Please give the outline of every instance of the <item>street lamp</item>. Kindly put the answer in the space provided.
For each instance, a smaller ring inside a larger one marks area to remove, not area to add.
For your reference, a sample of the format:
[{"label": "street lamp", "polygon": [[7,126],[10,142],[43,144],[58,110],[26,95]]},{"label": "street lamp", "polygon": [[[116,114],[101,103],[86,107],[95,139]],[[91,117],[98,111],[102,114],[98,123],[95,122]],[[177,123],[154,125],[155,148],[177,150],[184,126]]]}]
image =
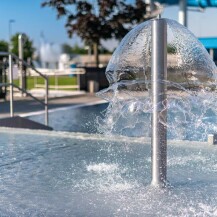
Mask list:
[{"label": "street lamp", "polygon": [[11,51],[12,47],[11,41],[12,27],[12,23],[16,22],[15,21],[14,19],[10,19],[9,22],[9,53]]}]

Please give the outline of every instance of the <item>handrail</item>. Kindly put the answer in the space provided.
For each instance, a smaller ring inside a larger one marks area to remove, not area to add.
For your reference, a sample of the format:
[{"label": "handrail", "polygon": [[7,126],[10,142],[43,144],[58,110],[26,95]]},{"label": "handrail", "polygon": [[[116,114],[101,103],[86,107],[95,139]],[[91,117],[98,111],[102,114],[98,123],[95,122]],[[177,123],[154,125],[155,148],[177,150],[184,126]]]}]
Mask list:
[{"label": "handrail", "polygon": [[[14,87],[21,91],[35,100],[41,104],[45,106],[45,125],[48,126],[48,77],[44,75],[37,70],[32,66],[27,63],[23,60],[18,57],[12,53],[6,52],[0,52],[0,56],[8,56],[9,60],[8,62],[9,64],[8,70],[9,74],[9,83],[1,83],[0,86],[9,86],[10,88],[10,116],[13,117],[14,115],[14,96],[13,87]],[[44,102],[36,97],[34,96],[25,89],[18,86],[13,83],[13,58],[17,60],[27,67],[32,69],[38,74],[45,79],[45,88],[46,86],[45,93],[45,97]]]},{"label": "handrail", "polygon": [[10,55],[15,59],[21,62],[22,62],[22,64],[29,68],[31,68],[38,74],[45,79],[47,79],[47,76],[44,75],[32,66],[25,61],[19,58],[19,57],[12,53],[8,52],[0,52],[0,56],[9,56]]},{"label": "handrail", "polygon": [[45,103],[32,95],[32,94],[23,89],[16,85],[12,83],[0,83],[0,87],[10,86],[11,85],[21,91],[22,91],[32,98],[36,100],[38,102],[43,105],[45,105]]},{"label": "handrail", "polygon": [[40,100],[34,96],[30,93],[28,92],[24,89],[23,89],[16,85],[12,83],[13,84],[8,84],[11,85],[21,91],[22,91],[32,98],[36,101],[43,105],[46,105],[45,102],[44,102],[41,100]]}]

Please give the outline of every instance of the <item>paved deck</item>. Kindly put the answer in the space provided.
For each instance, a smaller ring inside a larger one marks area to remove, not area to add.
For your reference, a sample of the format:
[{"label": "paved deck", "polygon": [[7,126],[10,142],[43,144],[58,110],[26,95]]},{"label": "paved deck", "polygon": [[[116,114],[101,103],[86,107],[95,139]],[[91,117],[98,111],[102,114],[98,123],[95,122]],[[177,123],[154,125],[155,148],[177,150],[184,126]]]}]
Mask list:
[{"label": "paved deck", "polygon": [[[94,95],[94,94],[85,93],[81,95],[70,96],[51,98],[49,100],[49,109],[59,108],[68,106],[84,104],[89,103],[96,103],[102,100]],[[44,107],[39,103],[35,101],[28,97],[15,97],[14,106],[14,115],[18,115],[31,112],[43,111]],[[0,118],[10,117],[10,104],[9,100],[4,101],[0,99]]]}]

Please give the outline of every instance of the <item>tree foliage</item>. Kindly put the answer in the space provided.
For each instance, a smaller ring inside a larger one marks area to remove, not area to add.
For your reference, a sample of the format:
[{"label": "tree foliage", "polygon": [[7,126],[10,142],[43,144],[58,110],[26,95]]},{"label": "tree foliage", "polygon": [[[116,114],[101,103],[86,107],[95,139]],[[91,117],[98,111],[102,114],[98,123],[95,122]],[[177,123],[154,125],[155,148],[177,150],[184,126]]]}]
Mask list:
[{"label": "tree foliage", "polygon": [[87,54],[87,50],[84,48],[77,45],[71,46],[68,44],[64,43],[62,46],[62,49],[63,53],[72,54]]},{"label": "tree foliage", "polygon": [[75,33],[84,40],[85,44],[95,44],[96,48],[100,43],[100,40],[103,39],[107,40],[113,38],[119,39],[123,38],[128,31],[136,24],[145,20],[144,16],[146,13],[146,3],[142,0],[136,0],[133,4],[126,0],[94,0],[95,4],[92,4],[93,1],[79,0],[47,0],[42,3],[42,6],[47,6],[52,8],[56,10],[58,18],[62,17],[66,17],[66,28],[68,33],[70,37]]},{"label": "tree foliage", "polygon": [[8,47],[9,45],[7,44],[9,43],[3,40],[0,40],[0,52],[8,52]]},{"label": "tree foliage", "polygon": [[[72,55],[75,54],[80,54],[80,55],[84,54],[88,54],[88,49],[84,49],[86,48],[80,46],[76,44],[73,46],[68,45],[70,44],[65,43],[62,45],[62,49],[63,53],[72,54]],[[99,53],[102,54],[111,54],[111,52],[104,47],[100,46]],[[92,48],[91,49],[92,51]]]},{"label": "tree foliage", "polygon": [[176,54],[177,52],[176,48],[173,46],[169,44],[167,46],[167,52],[170,54]]},{"label": "tree foliage", "polygon": [[100,44],[100,39],[109,39],[114,37],[118,39],[122,38],[129,30],[133,25],[139,22],[144,21],[144,16],[146,12],[146,5],[143,0],[135,0],[135,4],[130,4],[125,0],[95,0],[96,4],[93,4],[90,2],[82,0],[48,0],[41,4],[44,6],[48,6],[56,9],[58,18],[65,16],[67,17],[66,27],[70,37],[74,32],[79,36],[86,42],[96,43]]},{"label": "tree foliage", "polygon": [[11,40],[12,48],[11,52],[18,56],[19,54],[18,42],[18,38],[19,34],[23,34],[24,35],[23,52],[23,56],[24,60],[27,60],[28,58],[32,58],[33,54],[34,54],[35,48],[33,47],[33,43],[25,33],[16,33],[16,34],[12,36]]}]

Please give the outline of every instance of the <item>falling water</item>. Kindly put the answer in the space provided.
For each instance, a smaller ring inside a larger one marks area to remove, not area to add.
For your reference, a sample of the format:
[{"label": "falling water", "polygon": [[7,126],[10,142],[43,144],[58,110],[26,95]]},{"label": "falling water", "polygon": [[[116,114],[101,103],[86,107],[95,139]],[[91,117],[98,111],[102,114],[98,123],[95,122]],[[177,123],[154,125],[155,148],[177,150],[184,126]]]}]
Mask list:
[{"label": "falling water", "polygon": [[[217,71],[216,66],[203,46],[197,39],[188,29],[174,21],[167,19],[168,31],[168,44],[173,53],[168,53],[168,73],[166,82],[167,88],[167,99],[168,121],[166,124],[168,129],[168,139],[175,139],[201,141],[206,141],[208,133],[217,133],[217,128],[216,124],[217,116],[217,106],[216,85]],[[98,120],[100,131],[107,134],[118,134],[130,136],[145,136],[149,137],[151,133],[151,123],[152,103],[150,93],[150,83],[151,77],[150,73],[151,61],[151,20],[141,24],[128,33],[117,48],[112,57],[106,70],[106,74],[110,87],[98,93],[99,96],[110,102],[104,118]]]},{"label": "falling water", "polygon": [[56,68],[59,61],[59,60],[61,53],[61,49],[59,45],[46,42],[43,38],[41,41],[40,50],[40,58],[42,65],[43,68]]}]

